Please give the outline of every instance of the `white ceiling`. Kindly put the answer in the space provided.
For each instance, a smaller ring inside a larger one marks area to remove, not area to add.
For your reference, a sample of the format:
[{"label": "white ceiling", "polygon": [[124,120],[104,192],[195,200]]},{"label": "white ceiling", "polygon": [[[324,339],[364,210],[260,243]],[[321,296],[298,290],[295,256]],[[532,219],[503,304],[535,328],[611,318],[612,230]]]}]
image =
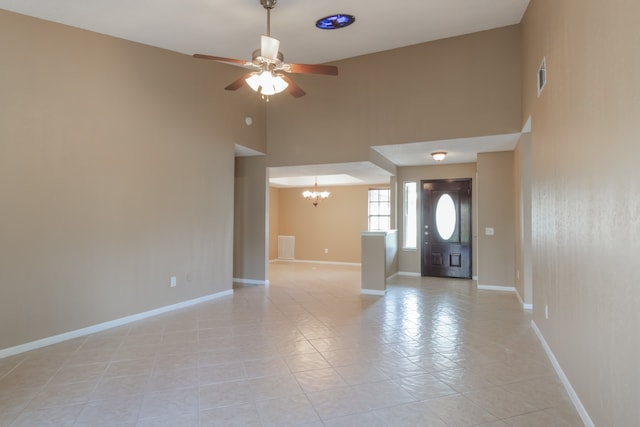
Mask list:
[{"label": "white ceiling", "polygon": [[[271,34],[280,40],[287,63],[323,63],[425,42],[519,23],[530,0],[397,0],[393,2],[373,2],[369,0],[351,0],[347,2],[336,0],[279,0],[271,15]],[[259,48],[259,35],[266,33],[266,11],[257,0],[0,0],[0,8],[189,55],[199,53],[250,60],[253,49]],[[478,152],[512,150],[518,138],[513,135],[444,141],[417,142],[410,144],[373,147],[397,165],[426,165],[435,163],[427,154],[441,149],[450,153],[445,163],[474,162]],[[277,185],[307,186],[313,184],[313,177],[318,176],[319,185],[344,185],[350,182],[373,184],[389,182],[388,173],[368,162],[280,168],[271,168],[271,177],[282,179]],[[348,28],[330,31],[317,30],[314,25],[317,19],[336,13],[347,13],[356,16],[356,22]],[[236,146],[237,155],[258,155]]]},{"label": "white ceiling", "polygon": [[[279,0],[271,16],[271,34],[281,41],[281,48],[288,62],[301,63],[322,63],[458,35],[519,23],[528,4],[528,0],[402,0],[374,2],[370,0]],[[199,53],[250,60],[252,51],[259,47],[259,35],[266,33],[266,12],[258,0],[0,0],[0,8],[109,35],[187,54]],[[335,13],[347,13],[356,16],[356,23],[341,30],[324,31],[315,28],[315,20]]]}]

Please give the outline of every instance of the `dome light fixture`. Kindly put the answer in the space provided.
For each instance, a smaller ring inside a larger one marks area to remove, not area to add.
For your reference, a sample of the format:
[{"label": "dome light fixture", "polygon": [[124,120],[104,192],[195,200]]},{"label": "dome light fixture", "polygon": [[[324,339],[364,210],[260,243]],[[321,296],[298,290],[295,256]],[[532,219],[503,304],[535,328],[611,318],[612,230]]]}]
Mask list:
[{"label": "dome light fixture", "polygon": [[432,152],[431,155],[432,156],[434,160],[439,162],[445,159],[447,152],[441,151],[435,151],[437,152]]}]

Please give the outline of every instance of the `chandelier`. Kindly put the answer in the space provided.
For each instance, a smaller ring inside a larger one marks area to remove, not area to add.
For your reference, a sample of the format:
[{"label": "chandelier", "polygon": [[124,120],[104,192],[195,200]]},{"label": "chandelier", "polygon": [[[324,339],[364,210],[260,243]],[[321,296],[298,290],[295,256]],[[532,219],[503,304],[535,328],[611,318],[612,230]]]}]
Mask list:
[{"label": "chandelier", "polygon": [[316,177],[314,186],[313,191],[306,190],[302,194],[304,198],[312,202],[313,206],[316,207],[320,201],[324,200],[328,198],[331,192],[325,191],[319,191],[317,181],[317,177]]}]

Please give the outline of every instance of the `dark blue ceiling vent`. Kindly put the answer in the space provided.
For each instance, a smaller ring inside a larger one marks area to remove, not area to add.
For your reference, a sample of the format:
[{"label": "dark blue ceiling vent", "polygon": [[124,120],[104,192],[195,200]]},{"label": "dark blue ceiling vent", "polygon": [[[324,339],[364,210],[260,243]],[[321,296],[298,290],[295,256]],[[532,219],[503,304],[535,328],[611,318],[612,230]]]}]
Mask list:
[{"label": "dark blue ceiling vent", "polygon": [[335,14],[320,19],[316,21],[316,27],[320,29],[326,30],[330,30],[343,28],[349,26],[355,22],[355,18],[353,15],[345,14]]}]

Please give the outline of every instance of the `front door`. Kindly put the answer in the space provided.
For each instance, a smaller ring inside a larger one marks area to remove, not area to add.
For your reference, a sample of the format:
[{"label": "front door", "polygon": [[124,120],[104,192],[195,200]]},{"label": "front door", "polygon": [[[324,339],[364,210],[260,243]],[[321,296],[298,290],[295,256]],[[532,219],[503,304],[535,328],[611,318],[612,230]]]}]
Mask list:
[{"label": "front door", "polygon": [[422,276],[450,277],[459,278],[471,278],[471,244],[472,240],[471,221],[471,179],[458,179],[454,180],[429,180],[421,181],[422,189]]}]

